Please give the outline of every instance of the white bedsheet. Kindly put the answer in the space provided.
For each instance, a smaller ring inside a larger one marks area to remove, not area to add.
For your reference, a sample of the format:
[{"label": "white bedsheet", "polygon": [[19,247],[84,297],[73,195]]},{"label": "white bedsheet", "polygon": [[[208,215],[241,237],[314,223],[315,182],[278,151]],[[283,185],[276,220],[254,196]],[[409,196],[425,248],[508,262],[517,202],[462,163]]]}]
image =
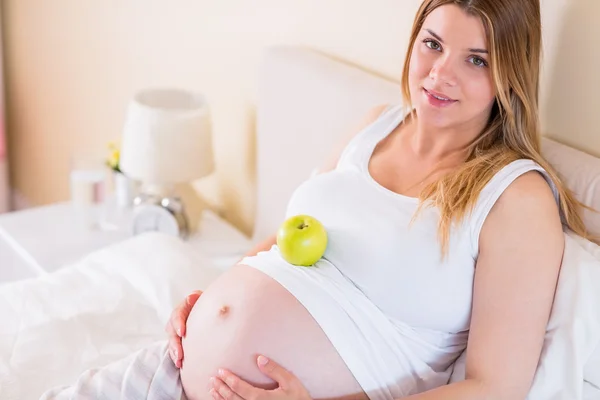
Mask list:
[{"label": "white bedsheet", "polygon": [[32,280],[17,282],[0,287],[0,363],[0,400],[36,400],[46,390],[54,386],[72,384],[85,369],[103,365],[128,355],[146,345],[165,338],[164,325],[176,303],[192,290],[205,288],[221,271],[208,265],[210,261],[193,252],[178,239],[155,233],[136,237],[94,253],[81,261],[58,272]]}]

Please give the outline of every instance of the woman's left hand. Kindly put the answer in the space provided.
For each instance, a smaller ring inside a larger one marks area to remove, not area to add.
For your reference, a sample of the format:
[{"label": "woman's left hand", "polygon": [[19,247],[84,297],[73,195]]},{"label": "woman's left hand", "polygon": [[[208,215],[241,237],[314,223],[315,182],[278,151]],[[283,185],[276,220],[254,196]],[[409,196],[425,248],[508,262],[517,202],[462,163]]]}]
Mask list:
[{"label": "woman's left hand", "polygon": [[278,388],[271,390],[266,390],[252,386],[227,370],[219,369],[219,376],[211,378],[212,389],[209,391],[215,400],[311,400],[309,393],[298,378],[275,362],[260,355],[257,359],[257,364],[260,371],[278,383]]}]

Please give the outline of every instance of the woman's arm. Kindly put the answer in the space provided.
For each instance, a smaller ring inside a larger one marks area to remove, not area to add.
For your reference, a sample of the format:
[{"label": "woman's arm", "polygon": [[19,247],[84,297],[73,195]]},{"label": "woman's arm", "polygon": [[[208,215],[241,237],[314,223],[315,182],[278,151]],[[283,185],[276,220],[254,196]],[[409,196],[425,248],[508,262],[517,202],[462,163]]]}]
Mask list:
[{"label": "woman's arm", "polygon": [[410,400],[456,399],[464,400],[477,399],[512,400],[525,399],[530,389],[538,363],[552,306],[564,249],[564,238],[558,208],[548,184],[537,172],[530,172],[517,179],[502,195],[488,216],[480,234],[480,254],[476,268],[471,325],[467,349],[466,380],[425,393],[409,397]]}]

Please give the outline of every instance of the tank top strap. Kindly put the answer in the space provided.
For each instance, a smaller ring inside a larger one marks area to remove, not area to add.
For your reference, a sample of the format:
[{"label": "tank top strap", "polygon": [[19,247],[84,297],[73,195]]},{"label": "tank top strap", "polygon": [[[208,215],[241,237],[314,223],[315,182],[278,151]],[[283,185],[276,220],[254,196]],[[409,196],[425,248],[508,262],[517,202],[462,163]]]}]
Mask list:
[{"label": "tank top strap", "polygon": [[509,185],[519,177],[524,174],[530,171],[538,171],[545,179],[551,188],[557,203],[559,202],[559,196],[557,188],[550,176],[539,164],[532,160],[526,159],[519,159],[508,164],[495,174],[483,189],[475,206],[471,215],[470,221],[472,251],[475,258],[478,256],[479,248],[479,236],[485,220],[496,202]]},{"label": "tank top strap", "polygon": [[365,159],[369,157],[377,143],[393,131],[396,126],[403,120],[405,114],[405,110],[402,104],[393,104],[387,106],[377,119],[357,133],[350,141],[343,150],[337,165],[336,169],[340,170],[345,169],[362,170],[365,163]]}]

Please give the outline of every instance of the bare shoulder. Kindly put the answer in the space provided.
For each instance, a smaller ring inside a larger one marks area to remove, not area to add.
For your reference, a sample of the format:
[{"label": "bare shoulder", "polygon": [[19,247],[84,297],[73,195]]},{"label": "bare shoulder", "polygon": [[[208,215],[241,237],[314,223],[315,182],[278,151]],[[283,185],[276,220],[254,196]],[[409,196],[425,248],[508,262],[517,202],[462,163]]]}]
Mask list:
[{"label": "bare shoulder", "polygon": [[554,240],[559,241],[563,239],[559,208],[551,188],[545,178],[538,171],[530,171],[515,179],[506,189],[493,207],[484,224],[481,234],[481,246],[499,241],[500,240],[505,243],[522,240],[528,243],[539,240]]},{"label": "bare shoulder", "polygon": [[371,108],[347,134],[342,136],[341,140],[338,143],[332,150],[322,166],[319,168],[319,172],[323,173],[334,169],[344,149],[347,145],[358,133],[378,119],[389,105],[390,104],[380,104]]},{"label": "bare shoulder", "polygon": [[526,211],[533,211],[532,209],[554,213],[558,216],[558,206],[551,188],[545,178],[538,171],[529,171],[515,179],[507,188],[498,200],[498,208],[513,209],[517,210],[530,209]]}]

